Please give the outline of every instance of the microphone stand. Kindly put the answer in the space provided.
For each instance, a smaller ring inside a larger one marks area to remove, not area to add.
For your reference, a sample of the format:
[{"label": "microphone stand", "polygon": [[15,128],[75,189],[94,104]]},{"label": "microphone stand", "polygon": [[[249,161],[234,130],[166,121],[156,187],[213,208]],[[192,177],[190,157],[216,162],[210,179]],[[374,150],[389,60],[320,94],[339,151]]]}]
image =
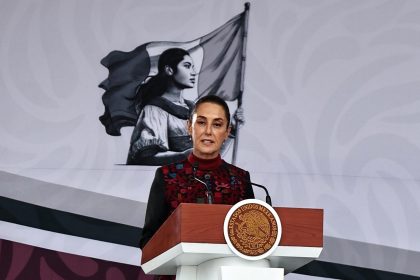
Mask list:
[{"label": "microphone stand", "polygon": [[199,182],[203,184],[205,186],[206,190],[206,194],[208,202],[208,204],[213,204],[213,196],[212,192],[208,186],[205,182],[199,179],[194,175],[194,179]]},{"label": "microphone stand", "polygon": [[266,203],[270,205],[271,207],[272,205],[271,198],[266,187],[262,185],[251,182],[250,183],[250,184],[261,188],[264,189],[264,190],[266,194]]},{"label": "microphone stand", "polygon": [[196,173],[198,166],[198,162],[197,162],[193,164],[193,176],[194,180],[198,181],[199,182],[205,186],[206,191],[206,195],[208,203],[209,204],[213,204],[213,194],[210,188],[207,184],[207,183],[201,180],[196,177]]}]

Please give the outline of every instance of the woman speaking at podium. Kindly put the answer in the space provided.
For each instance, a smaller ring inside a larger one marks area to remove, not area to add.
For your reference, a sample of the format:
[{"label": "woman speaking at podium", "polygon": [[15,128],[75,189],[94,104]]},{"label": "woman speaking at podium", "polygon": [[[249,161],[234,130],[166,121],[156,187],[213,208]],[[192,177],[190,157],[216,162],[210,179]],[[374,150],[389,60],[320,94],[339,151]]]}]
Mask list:
[{"label": "woman speaking at podium", "polygon": [[142,249],[153,235],[180,203],[195,203],[234,204],[244,199],[255,198],[250,181],[249,172],[227,163],[221,159],[220,152],[223,143],[228,137],[231,129],[230,122],[230,114],[228,106],[224,100],[216,96],[205,96],[197,101],[188,122],[188,132],[192,139],[193,148],[187,159],[180,162],[163,166],[157,169],[150,191],[147,207],[144,227],[140,241],[140,245]]}]

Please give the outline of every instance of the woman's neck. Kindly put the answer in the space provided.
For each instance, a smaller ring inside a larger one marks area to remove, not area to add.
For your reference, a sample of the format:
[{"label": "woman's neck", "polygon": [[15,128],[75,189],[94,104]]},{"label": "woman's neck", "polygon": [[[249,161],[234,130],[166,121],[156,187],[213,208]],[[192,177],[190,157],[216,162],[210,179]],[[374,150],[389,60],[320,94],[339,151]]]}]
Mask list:
[{"label": "woman's neck", "polygon": [[168,87],[165,91],[162,96],[163,97],[173,102],[182,102],[183,99],[182,94],[182,90],[174,86],[168,86]]},{"label": "woman's neck", "polygon": [[187,159],[191,164],[191,165],[195,166],[199,169],[204,170],[213,170],[219,167],[223,163],[223,159],[222,161],[220,154],[217,155],[217,157],[210,159],[206,159],[200,158],[195,155],[192,153],[191,152]]}]

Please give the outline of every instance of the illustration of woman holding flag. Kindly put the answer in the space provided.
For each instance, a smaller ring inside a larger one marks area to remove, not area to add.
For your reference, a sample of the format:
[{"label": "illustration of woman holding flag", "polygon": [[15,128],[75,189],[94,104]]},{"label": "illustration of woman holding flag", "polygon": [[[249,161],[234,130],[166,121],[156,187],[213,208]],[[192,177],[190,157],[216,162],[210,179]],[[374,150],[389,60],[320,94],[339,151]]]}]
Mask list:
[{"label": "illustration of woman holding flag", "polygon": [[[152,77],[145,83],[140,86],[137,92],[136,101],[136,110],[139,115],[135,128],[132,135],[127,160],[127,164],[143,165],[162,165],[182,160],[186,158],[191,151],[192,147],[192,143],[187,130],[187,121],[190,115],[191,109],[194,105],[192,101],[183,98],[182,91],[185,89],[194,87],[197,73],[194,67],[193,61],[190,55],[186,50],[179,48],[172,48],[165,51],[159,56],[158,67],[158,74]],[[234,118],[243,124],[243,115],[242,110],[238,110]]]},{"label": "illustration of woman holding flag", "polygon": [[131,138],[130,147],[126,164],[154,165],[159,165],[184,159],[190,152],[192,145],[187,131],[186,122],[189,116],[190,109],[193,105],[193,102],[184,99],[182,95],[183,89],[194,87],[196,73],[192,59],[187,51],[179,48],[173,48],[165,51],[160,55],[158,65],[158,74],[152,77],[145,83],[140,86],[137,92],[136,101],[136,111],[140,114]]},{"label": "illustration of woman holding flag", "polygon": [[[232,163],[235,163],[238,145],[240,124],[235,126],[235,121],[239,124],[243,123],[242,97],[244,89],[245,56],[249,3],[245,3],[245,12],[239,14],[215,30],[194,40],[186,42],[180,42],[158,41],[145,43],[128,52],[115,50],[111,52],[100,61],[109,71],[108,77],[100,83],[99,87],[105,90],[102,99],[106,111],[98,118],[104,126],[107,134],[114,136],[120,136],[122,127],[131,126],[135,127],[131,137],[130,145],[126,163],[132,165],[163,165],[184,159],[190,152],[192,145],[186,130],[190,109],[194,103],[183,98],[183,90],[194,88],[198,98],[208,95],[216,95],[226,101],[237,101],[237,108],[232,119],[232,133],[223,147],[223,152],[228,151],[227,147],[233,142]],[[196,70],[192,56],[196,61]]]}]

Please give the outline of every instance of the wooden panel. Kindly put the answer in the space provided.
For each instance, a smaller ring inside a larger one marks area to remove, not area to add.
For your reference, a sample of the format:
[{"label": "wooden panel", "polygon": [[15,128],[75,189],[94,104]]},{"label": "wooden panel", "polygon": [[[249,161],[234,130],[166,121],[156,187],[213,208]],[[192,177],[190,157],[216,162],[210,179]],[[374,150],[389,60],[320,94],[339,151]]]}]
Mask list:
[{"label": "wooden panel", "polygon": [[[199,243],[226,244],[223,233],[223,228],[224,218],[232,205],[186,204],[182,203],[173,213],[143,249],[142,264],[150,260],[181,242]],[[323,246],[323,209],[291,208],[276,207],[275,209],[279,216],[282,224],[282,237],[280,243],[283,246],[296,246],[319,247]]]},{"label": "wooden panel", "polygon": [[182,216],[184,223],[182,227],[181,238],[181,242],[201,243],[226,244],[223,232],[223,226],[225,217],[232,206],[230,205],[219,205],[197,204],[189,204],[185,212],[184,210]]},{"label": "wooden panel", "polygon": [[323,247],[323,209],[292,208],[276,207],[275,210],[278,214],[280,218],[282,226],[282,237],[280,241],[280,245],[285,246],[296,246],[319,247]]},{"label": "wooden panel", "polygon": [[171,248],[181,242],[181,219],[182,205],[180,205],[170,216],[162,225],[144,247],[142,251],[142,258],[141,262],[142,264],[150,260]]}]

